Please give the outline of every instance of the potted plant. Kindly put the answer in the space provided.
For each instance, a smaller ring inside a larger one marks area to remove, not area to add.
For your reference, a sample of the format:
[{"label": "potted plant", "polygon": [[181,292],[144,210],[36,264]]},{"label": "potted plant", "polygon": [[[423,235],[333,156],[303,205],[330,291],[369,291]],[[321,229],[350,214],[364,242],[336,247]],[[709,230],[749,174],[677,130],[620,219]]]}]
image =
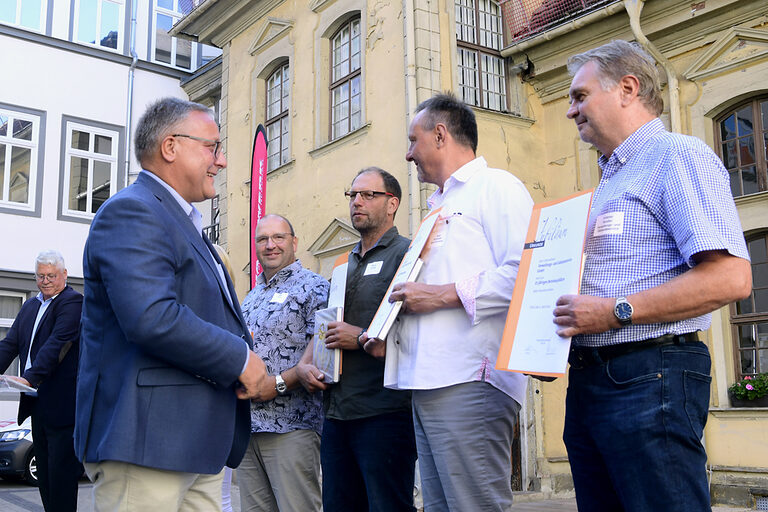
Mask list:
[{"label": "potted plant", "polygon": [[763,373],[753,376],[746,376],[741,380],[730,386],[728,390],[732,406],[737,407],[768,407],[768,373]]}]

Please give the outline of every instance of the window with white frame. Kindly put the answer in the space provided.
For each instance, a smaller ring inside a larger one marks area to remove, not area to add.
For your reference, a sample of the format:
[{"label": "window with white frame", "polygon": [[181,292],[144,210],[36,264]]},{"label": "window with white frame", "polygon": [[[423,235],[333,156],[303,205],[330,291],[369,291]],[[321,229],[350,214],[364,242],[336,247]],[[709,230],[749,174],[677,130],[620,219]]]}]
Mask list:
[{"label": "window with white frame", "polygon": [[192,71],[196,66],[196,59],[197,45],[188,40],[172,37],[167,33],[184,14],[179,4],[184,0],[153,0],[153,28],[152,59],[157,62]]},{"label": "window with white frame", "polygon": [[272,170],[288,162],[289,158],[289,115],[288,117],[290,86],[289,65],[287,62],[279,66],[266,80],[266,126],[268,145],[268,169]]},{"label": "window with white frame", "polygon": [[458,71],[460,96],[462,100],[469,104],[499,111],[507,111],[507,89],[505,63],[500,51],[503,46],[503,26],[500,4],[493,0],[456,0],[455,4]]},{"label": "window with white frame", "polygon": [[0,0],[0,23],[8,24],[42,32],[45,28],[45,21],[47,5],[47,0]]},{"label": "window with white frame", "polygon": [[123,0],[75,0],[75,9],[73,33],[75,41],[107,49],[119,51],[122,47],[124,35],[124,18],[125,6]]},{"label": "window with white frame", "polygon": [[342,26],[331,39],[331,82],[330,87],[331,109],[331,140],[336,139],[360,127],[362,118],[361,107],[361,51],[360,18],[353,18]]},{"label": "window with white frame", "polygon": [[91,218],[102,204],[117,191],[118,155],[119,136],[117,132],[73,122],[66,122],[66,140],[64,172],[64,214],[87,218]]},{"label": "window with white frame", "polygon": [[0,108],[0,205],[10,207],[25,209],[34,209],[35,191],[38,166],[40,118],[34,115]]},{"label": "window with white frame", "polygon": [[[5,338],[21,308],[26,297],[23,293],[0,290],[0,340]],[[9,366],[4,375],[20,375],[19,370],[19,361],[17,356]]]}]

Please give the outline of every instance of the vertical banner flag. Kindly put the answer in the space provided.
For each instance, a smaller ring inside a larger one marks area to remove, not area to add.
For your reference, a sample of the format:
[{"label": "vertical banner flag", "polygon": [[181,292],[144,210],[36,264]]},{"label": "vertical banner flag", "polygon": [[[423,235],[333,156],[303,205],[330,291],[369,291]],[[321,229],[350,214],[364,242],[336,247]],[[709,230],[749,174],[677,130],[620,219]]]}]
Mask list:
[{"label": "vertical banner flag", "polygon": [[250,226],[249,234],[250,244],[250,284],[252,289],[255,286],[256,278],[262,271],[256,255],[256,248],[254,234],[255,229],[258,222],[265,214],[266,187],[267,179],[267,141],[265,127],[259,123],[254,139],[252,157],[251,185]]}]

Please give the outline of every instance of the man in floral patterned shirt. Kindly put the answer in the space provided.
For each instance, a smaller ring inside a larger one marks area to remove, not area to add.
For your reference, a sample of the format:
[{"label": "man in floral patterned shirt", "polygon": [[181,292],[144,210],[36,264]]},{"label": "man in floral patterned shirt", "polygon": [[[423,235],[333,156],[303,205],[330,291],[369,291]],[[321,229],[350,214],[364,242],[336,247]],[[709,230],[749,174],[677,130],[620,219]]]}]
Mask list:
[{"label": "man in floral patterned shirt", "polygon": [[299,383],[294,367],[298,363],[313,335],[315,310],[325,307],[330,286],[324,278],[304,268],[295,256],[298,240],[289,221],[280,215],[267,215],[259,221],[255,232],[256,250],[263,272],[243,302],[242,308],[247,325],[254,339],[254,351],[264,360],[269,374],[260,395],[264,400],[251,404],[252,434],[245,456],[237,471],[242,511],[321,511],[320,475],[320,434],[323,418],[321,392],[309,393]]}]

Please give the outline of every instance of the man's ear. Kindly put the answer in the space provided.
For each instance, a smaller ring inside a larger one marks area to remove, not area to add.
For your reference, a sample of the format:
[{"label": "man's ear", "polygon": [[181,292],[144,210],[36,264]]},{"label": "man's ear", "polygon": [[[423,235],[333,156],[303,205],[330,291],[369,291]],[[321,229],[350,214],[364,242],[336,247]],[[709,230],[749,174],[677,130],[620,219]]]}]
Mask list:
[{"label": "man's ear", "polygon": [[623,106],[627,106],[638,98],[640,84],[638,79],[633,75],[625,75],[619,80],[618,86],[621,98],[621,102]]},{"label": "man's ear", "polygon": [[439,148],[443,146],[446,142],[448,133],[447,127],[442,123],[436,123],[434,130],[436,145]]},{"label": "man's ear", "polygon": [[399,199],[396,197],[388,197],[387,210],[387,214],[395,216],[394,215],[396,212],[399,206]]},{"label": "man's ear", "polygon": [[164,161],[169,163],[174,162],[178,154],[179,146],[178,141],[175,137],[168,135],[162,141],[160,145],[160,155]]}]

